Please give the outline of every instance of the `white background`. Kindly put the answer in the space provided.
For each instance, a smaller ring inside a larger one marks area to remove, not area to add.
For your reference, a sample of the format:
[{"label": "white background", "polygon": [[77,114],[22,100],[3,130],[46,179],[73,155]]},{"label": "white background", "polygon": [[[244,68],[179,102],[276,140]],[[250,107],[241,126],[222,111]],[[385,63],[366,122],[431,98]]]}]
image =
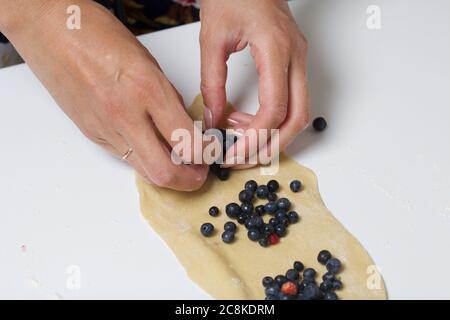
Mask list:
[{"label": "white background", "polygon": [[[316,171],[325,203],[340,221],[363,243],[382,271],[391,298],[450,298],[450,277],[445,277],[450,261],[450,125],[450,2],[443,0],[340,1],[312,0],[291,2],[291,7],[310,44],[309,76],[312,99],[312,116],[326,116],[329,126],[325,133],[317,134],[309,130],[302,134],[288,150],[296,159]],[[187,278],[174,256],[140,216],[137,194],[132,170],[114,159],[86,140],[57,107],[49,95],[25,65],[0,70],[0,298],[209,298],[206,294]],[[139,39],[150,49],[189,104],[199,91],[199,72],[198,23],[144,36]],[[231,57],[228,86],[229,100],[243,110],[254,111],[257,105],[257,78],[249,55],[247,51]],[[382,30],[368,30],[366,9],[373,3],[382,8]],[[72,265],[80,266],[81,289],[68,291],[66,269]]]}]

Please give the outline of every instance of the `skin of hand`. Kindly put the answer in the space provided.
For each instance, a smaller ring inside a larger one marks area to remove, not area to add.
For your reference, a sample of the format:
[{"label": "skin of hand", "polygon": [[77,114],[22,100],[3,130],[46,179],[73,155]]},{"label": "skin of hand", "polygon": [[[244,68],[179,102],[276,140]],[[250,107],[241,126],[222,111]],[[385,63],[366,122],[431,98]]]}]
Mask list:
[{"label": "skin of hand", "polygon": [[[201,32],[200,36],[201,52],[201,89],[207,108],[204,115],[206,125],[214,128],[222,119],[226,105],[226,96],[227,60],[232,53],[242,50],[249,44],[259,77],[259,110],[255,115],[239,112],[230,113],[227,123],[236,129],[279,129],[279,151],[283,150],[309,123],[309,100],[306,77],[307,42],[297,26],[285,0],[203,0],[201,4]],[[246,160],[259,154],[250,154],[248,147],[251,136],[245,135],[226,153],[227,163],[231,158],[239,161],[239,155],[245,155]],[[270,154],[270,140],[259,144],[257,153],[265,152],[267,147],[269,156],[276,156]],[[248,163],[239,165],[231,159],[232,164],[224,164],[223,167],[246,168],[254,166]]]},{"label": "skin of hand", "polygon": [[[174,164],[170,157],[170,147],[177,143],[171,141],[171,135],[174,129],[184,128],[190,131],[192,138],[195,128],[192,121],[185,111],[182,100],[176,90],[164,75],[154,58],[120,22],[104,8],[93,1],[59,0],[0,0],[0,7],[5,8],[9,11],[9,18],[0,15],[0,29],[10,40],[36,75],[45,86],[58,104],[88,138],[121,158],[131,146],[133,151],[127,160],[145,180],[156,185],[178,190],[188,191],[200,188],[206,179],[208,168],[203,165]],[[75,4],[81,8],[81,30],[69,30],[66,25],[67,7]]]}]

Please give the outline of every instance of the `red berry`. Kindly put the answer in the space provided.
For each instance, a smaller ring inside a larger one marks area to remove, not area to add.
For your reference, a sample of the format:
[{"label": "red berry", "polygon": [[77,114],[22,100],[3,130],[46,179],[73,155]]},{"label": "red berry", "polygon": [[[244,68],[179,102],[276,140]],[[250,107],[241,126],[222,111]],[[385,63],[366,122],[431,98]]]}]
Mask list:
[{"label": "red berry", "polygon": [[292,296],[293,296],[297,295],[297,287],[294,282],[291,281],[287,281],[289,282],[284,283],[281,288],[281,292],[287,295]]},{"label": "red berry", "polygon": [[277,244],[279,241],[279,237],[275,234],[271,234],[269,238],[271,246],[272,245]]}]

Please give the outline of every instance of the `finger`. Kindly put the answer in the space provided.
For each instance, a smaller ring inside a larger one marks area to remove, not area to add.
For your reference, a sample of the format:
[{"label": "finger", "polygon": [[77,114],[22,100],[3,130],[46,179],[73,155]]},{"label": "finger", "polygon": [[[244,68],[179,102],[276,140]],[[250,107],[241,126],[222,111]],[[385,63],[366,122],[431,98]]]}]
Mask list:
[{"label": "finger", "polygon": [[220,122],[223,116],[226,106],[226,88],[225,90],[227,75],[227,62],[229,55],[224,41],[217,39],[212,40],[208,38],[208,41],[201,41],[201,90],[205,106],[204,117],[206,128],[215,128]]},{"label": "finger", "polygon": [[244,112],[237,111],[229,114],[226,120],[226,123],[230,126],[231,126],[235,128],[241,128],[246,127],[253,121],[254,117],[255,116]]},{"label": "finger", "polygon": [[[289,102],[288,113],[286,119],[279,128],[278,142],[278,145],[275,149],[273,145],[274,141],[272,140],[263,148],[259,150],[258,160],[264,158],[271,159],[286,148],[295,138],[300,133],[308,126],[310,115],[310,106],[309,93],[306,76],[306,65],[304,57],[292,62],[289,75]],[[244,165],[234,167],[237,169],[249,168]],[[243,120],[245,119],[242,115],[234,115],[234,118],[239,117]]]},{"label": "finger", "polygon": [[190,152],[186,152],[181,155],[184,162],[189,163],[203,163],[202,153],[203,149],[202,132],[201,128],[195,127],[193,120],[189,117],[177,91],[172,87],[171,83],[163,77],[160,82],[156,84],[157,88],[153,88],[154,95],[147,100],[147,105],[153,107],[148,107],[147,111],[151,118],[155,126],[155,131],[160,133],[166,142],[172,147],[177,145],[180,141],[172,140],[172,135],[178,130],[184,130],[191,138]]},{"label": "finger", "polygon": [[176,164],[172,161],[169,151],[157,137],[155,133],[156,128],[149,119],[143,119],[132,128],[122,134],[126,140],[133,149],[133,152],[130,158],[137,157],[147,176],[153,183],[159,186],[176,190],[185,191],[191,191],[200,188],[203,184],[206,178],[208,170],[207,166],[197,165],[192,165]]},{"label": "finger", "polygon": [[[268,130],[277,128],[285,119],[287,114],[288,96],[288,76],[289,58],[283,50],[273,46],[264,50],[256,45],[252,45],[252,52],[256,65],[259,77],[259,98],[260,108],[251,122],[247,125],[247,129],[252,129],[257,131],[262,129]],[[249,158],[254,156],[257,151],[265,145],[268,141],[255,141],[259,135],[246,135],[237,141],[235,148],[230,148],[226,155],[227,160],[223,167],[231,167],[236,164],[230,163],[230,159],[235,159],[239,157]],[[256,150],[249,151],[249,145],[258,145]],[[244,142],[248,140],[248,144]]]}]

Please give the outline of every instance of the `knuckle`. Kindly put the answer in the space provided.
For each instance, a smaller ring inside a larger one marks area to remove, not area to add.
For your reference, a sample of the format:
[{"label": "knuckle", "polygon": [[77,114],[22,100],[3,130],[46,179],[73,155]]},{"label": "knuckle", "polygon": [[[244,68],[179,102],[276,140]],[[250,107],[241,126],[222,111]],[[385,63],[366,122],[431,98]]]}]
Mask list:
[{"label": "knuckle", "polygon": [[272,113],[272,116],[275,122],[278,124],[284,121],[287,115],[287,106],[283,104],[278,104],[274,109]]}]

